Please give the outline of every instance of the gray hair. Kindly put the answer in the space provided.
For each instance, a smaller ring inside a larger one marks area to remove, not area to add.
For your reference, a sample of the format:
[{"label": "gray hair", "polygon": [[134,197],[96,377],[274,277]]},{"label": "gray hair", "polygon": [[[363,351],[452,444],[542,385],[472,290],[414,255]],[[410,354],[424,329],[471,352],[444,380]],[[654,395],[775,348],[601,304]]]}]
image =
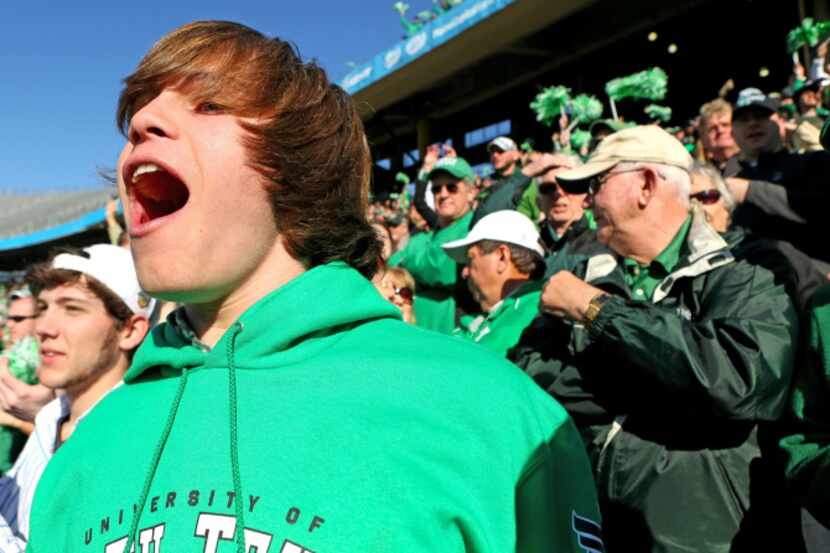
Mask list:
[{"label": "gray hair", "polygon": [[663,180],[672,185],[675,191],[677,198],[685,207],[690,208],[690,199],[691,181],[690,174],[686,171],[677,166],[665,164],[635,161],[624,161],[617,164],[616,168],[620,170],[631,170],[639,168],[649,168],[659,175]]},{"label": "gray hair", "polygon": [[690,175],[699,175],[709,180],[716,188],[720,192],[722,200],[727,211],[731,214],[736,206],[736,203],[733,196],[729,190],[722,175],[714,166],[709,163],[695,160],[690,171]]}]

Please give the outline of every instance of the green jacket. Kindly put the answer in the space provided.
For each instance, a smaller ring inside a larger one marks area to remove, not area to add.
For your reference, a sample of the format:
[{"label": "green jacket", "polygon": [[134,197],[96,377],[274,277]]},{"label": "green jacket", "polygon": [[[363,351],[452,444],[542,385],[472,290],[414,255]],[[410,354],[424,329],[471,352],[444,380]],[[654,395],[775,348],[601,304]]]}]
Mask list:
[{"label": "green jacket", "polygon": [[787,550],[773,547],[780,524],[759,528],[748,512],[764,513],[768,470],[760,458],[758,422],[778,420],[787,398],[798,335],[797,315],[784,288],[770,271],[734,258],[723,239],[704,222],[701,212],[694,215],[679,265],[657,287],[651,301],[635,301],[625,283],[620,260],[609,253],[572,259],[571,270],[591,284],[614,294],[589,327],[540,316],[526,332],[514,354],[514,360],[565,405],[583,433],[595,471],[609,550],[666,552],[695,551],[720,552],[746,550],[730,546],[757,538],[768,546],[753,550]]},{"label": "green jacket", "polygon": [[416,281],[416,300],[414,305],[417,326],[448,334],[453,332],[456,325],[456,297],[458,293],[459,267],[445,252],[441,246],[448,242],[466,237],[473,216],[471,212],[447,227],[433,231],[420,233],[412,237],[405,248],[390,258],[389,265],[400,266],[408,270]]},{"label": "green jacket", "polygon": [[786,459],[786,474],[788,481],[802,503],[818,521],[830,528],[830,427],[830,284],[819,290],[814,296],[809,315],[808,344],[806,354],[796,374],[790,409],[791,416],[794,421],[791,432],[779,442]]},{"label": "green jacket", "polygon": [[[358,273],[342,263],[316,267],[269,294],[246,311],[211,350],[205,351],[169,322],[156,327],[137,352],[122,386],[114,390],[84,419],[48,465],[38,485],[32,511],[29,551],[34,553],[123,552],[132,526],[139,532],[136,551],[205,552],[256,551],[260,553],[399,552],[581,552],[589,522],[598,520],[595,490],[581,440],[567,413],[515,367],[480,347],[401,323],[398,312]],[[232,543],[244,539],[247,550]]]},{"label": "green jacket", "polygon": [[539,281],[532,281],[523,285],[496,305],[489,313],[480,315],[465,325],[456,329],[454,334],[463,338],[477,343],[500,355],[506,355],[509,349],[517,343],[522,332],[533,320],[539,314],[539,300],[543,283]]}]

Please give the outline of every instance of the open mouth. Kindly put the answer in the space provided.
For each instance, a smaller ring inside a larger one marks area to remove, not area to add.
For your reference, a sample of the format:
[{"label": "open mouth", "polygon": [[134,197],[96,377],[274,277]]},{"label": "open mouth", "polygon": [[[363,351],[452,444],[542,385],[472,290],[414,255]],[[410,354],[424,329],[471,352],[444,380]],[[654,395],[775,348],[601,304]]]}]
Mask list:
[{"label": "open mouth", "polygon": [[189,191],[186,185],[175,175],[152,163],[144,163],[135,167],[129,176],[130,182],[129,188],[131,224],[135,227],[141,227],[161,218],[171,215],[185,206],[189,198]]}]

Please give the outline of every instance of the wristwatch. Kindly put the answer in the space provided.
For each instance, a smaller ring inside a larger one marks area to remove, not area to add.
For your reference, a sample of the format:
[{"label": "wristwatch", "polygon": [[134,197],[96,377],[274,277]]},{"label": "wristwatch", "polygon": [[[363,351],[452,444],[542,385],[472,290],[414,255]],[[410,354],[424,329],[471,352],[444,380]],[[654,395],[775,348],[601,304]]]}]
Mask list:
[{"label": "wristwatch", "polygon": [[588,325],[592,324],[600,312],[605,303],[607,303],[612,297],[612,295],[602,292],[593,297],[590,301],[587,309],[584,314]]}]

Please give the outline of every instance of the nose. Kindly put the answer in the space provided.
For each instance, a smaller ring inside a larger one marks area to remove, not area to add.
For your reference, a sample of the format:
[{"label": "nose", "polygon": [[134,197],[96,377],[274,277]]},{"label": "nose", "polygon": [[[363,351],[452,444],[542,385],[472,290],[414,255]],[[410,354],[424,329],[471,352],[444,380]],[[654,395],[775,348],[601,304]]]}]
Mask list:
[{"label": "nose", "polygon": [[140,108],[131,118],[128,138],[131,143],[138,144],[152,137],[169,138],[175,138],[177,134],[175,124],[172,117],[174,104],[182,100],[179,93],[165,89],[148,103]]},{"label": "nose", "polygon": [[48,311],[42,311],[35,320],[36,321],[34,330],[35,334],[40,342],[47,338],[54,338],[59,334],[53,317],[48,314]]}]

